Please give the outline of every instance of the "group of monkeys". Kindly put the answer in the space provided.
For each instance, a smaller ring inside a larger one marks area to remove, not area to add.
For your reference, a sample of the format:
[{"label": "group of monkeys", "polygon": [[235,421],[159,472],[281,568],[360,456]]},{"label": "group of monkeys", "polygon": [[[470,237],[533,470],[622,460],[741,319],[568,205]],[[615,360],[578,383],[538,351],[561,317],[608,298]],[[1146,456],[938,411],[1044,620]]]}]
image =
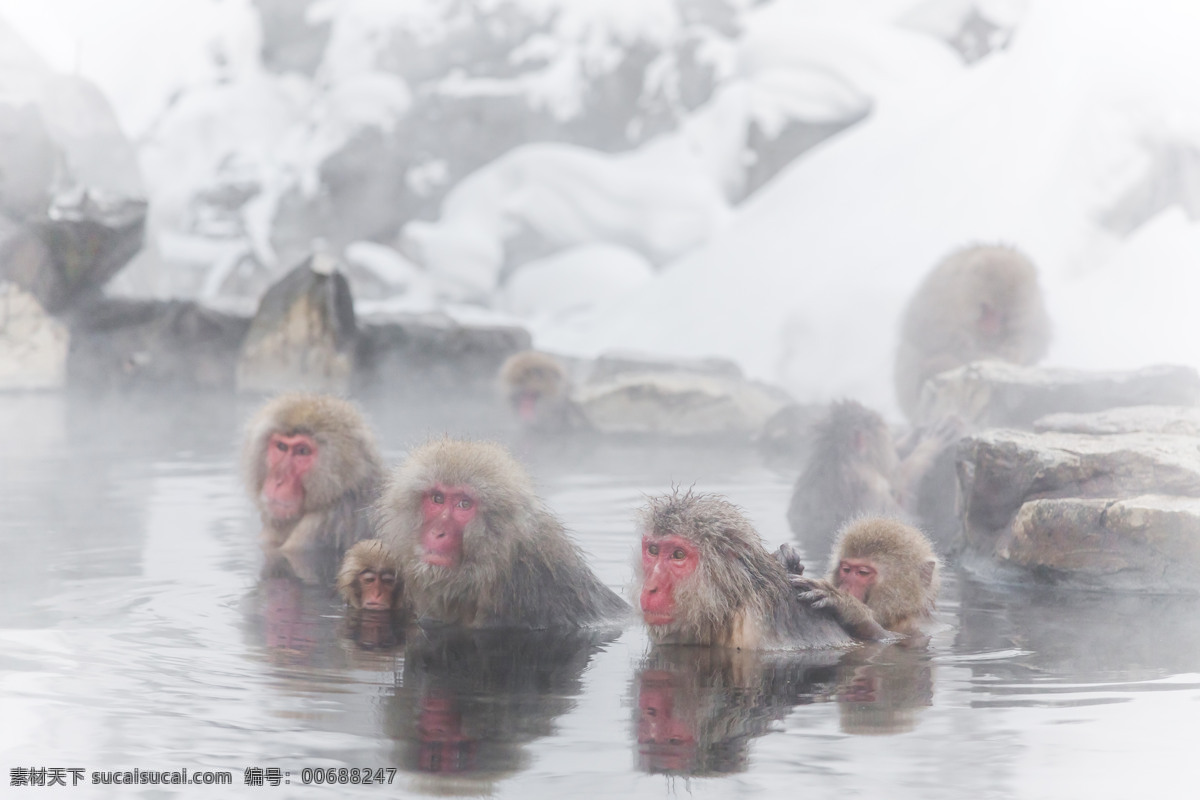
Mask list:
[{"label": "group of monkeys", "polygon": [[[245,451],[248,487],[262,515],[264,546],[284,553],[317,550],[343,552],[336,588],[355,611],[387,612],[415,622],[478,628],[561,629],[621,622],[630,606],[596,577],[558,519],[536,495],[529,475],[503,446],[490,442],[438,437],[417,447],[388,475],[363,417],[352,403],[329,396],[287,393],[268,402],[250,423]],[[920,531],[892,518],[863,518],[844,528],[830,579],[805,578],[796,552],[786,545],[771,554],[738,507],[718,496],[677,490],[651,499],[641,513],[641,568],[637,590],[642,616],[654,642],[754,649],[775,646],[828,647],[913,634],[932,611],[938,587],[938,559]]]},{"label": "group of monkeys", "polygon": [[[334,397],[291,394],[268,401],[249,425],[244,455],[248,489],[262,514],[265,546],[285,553],[321,549],[342,558],[336,586],[348,605],[357,611],[386,612],[408,621],[477,628],[556,629],[618,622],[630,612],[628,604],[595,576],[557,518],[536,495],[529,475],[502,445],[443,437],[414,448],[403,463],[387,475],[371,433],[355,406]],[[771,553],[740,509],[720,496],[681,490],[650,498],[640,513],[641,557],[634,590],[652,642],[742,648],[846,646],[858,641],[916,638],[931,617],[940,583],[940,562],[928,538],[909,523],[916,485],[949,435],[939,429],[898,446],[881,416],[853,401],[836,402],[812,432],[814,441],[788,516],[810,553],[830,551],[828,578],[805,577],[798,554],[788,544]],[[983,244],[955,252],[935,268],[918,289],[902,321],[894,380],[900,407],[911,416],[926,378],[981,357],[1031,364],[1047,350],[1049,325],[1033,265],[1013,248]],[[563,376],[550,359],[525,358],[501,371],[517,415],[544,430],[568,424],[575,416],[557,383]]]}]

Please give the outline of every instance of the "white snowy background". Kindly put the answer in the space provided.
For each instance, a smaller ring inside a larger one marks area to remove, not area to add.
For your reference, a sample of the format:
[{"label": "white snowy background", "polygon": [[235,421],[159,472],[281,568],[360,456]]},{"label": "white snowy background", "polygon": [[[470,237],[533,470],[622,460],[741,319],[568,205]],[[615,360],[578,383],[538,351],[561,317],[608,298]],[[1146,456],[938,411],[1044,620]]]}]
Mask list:
[{"label": "white snowy background", "polygon": [[[111,291],[245,305],[313,246],[337,251],[373,288],[358,293],[360,312],[442,309],[466,318],[510,320],[529,327],[539,348],[582,356],[617,349],[686,356],[726,356],[805,401],[852,395],[892,415],[891,364],[899,312],[919,279],[944,254],[967,243],[1000,241],[1020,247],[1038,264],[1055,328],[1048,364],[1118,370],[1165,362],[1200,364],[1200,2],[1192,0],[728,0],[475,0],[469,20],[443,0],[309,2],[305,19],[329,31],[312,74],[264,67],[261,17],[250,0],[0,0],[0,18],[54,70],[86,77],[103,90],[137,152],[152,214],[147,250],[112,284]],[[485,119],[466,141],[494,136],[506,146],[459,176],[453,158],[416,158],[356,196],[356,186],[337,187],[325,165],[358,139],[366,130],[402,163],[407,136],[450,137],[428,110],[464,98],[488,102],[516,98],[542,121],[529,138]],[[644,60],[619,127],[603,146],[588,146],[590,90],[615,75],[632,52]],[[770,142],[791,127],[837,130],[758,185],[747,131]],[[515,17],[533,29],[511,50],[487,53],[494,72],[471,68],[471,29]],[[387,206],[402,194],[415,209],[400,224],[389,222]],[[306,218],[324,219],[322,207],[344,220],[307,238]],[[965,57],[960,33],[974,25],[987,46]],[[220,189],[243,200],[214,209],[199,201]],[[571,136],[545,136],[546,122],[578,127]],[[698,96],[687,97],[689,75],[707,79]],[[431,67],[429,52],[455,54]]]}]

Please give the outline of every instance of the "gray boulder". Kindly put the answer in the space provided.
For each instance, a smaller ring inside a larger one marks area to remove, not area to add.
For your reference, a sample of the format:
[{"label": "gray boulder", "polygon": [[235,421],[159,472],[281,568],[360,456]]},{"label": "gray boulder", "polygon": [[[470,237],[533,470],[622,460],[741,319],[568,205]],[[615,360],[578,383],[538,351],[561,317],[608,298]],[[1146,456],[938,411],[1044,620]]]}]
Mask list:
[{"label": "gray boulder", "polygon": [[495,376],[508,356],[531,347],[531,336],[524,328],[502,325],[464,325],[443,314],[393,315],[376,316],[362,326],[360,386],[364,391],[409,399],[453,398],[460,399],[493,399],[495,394]]},{"label": "gray boulder", "polygon": [[[1012,430],[991,430],[964,439],[959,445],[957,457],[964,565],[983,577],[1019,579],[1032,574],[1078,585],[1153,591],[1200,589],[1200,559],[1179,565],[1166,586],[1161,581],[1163,553],[1186,553],[1196,549],[1196,541],[1184,523],[1159,524],[1167,514],[1190,509],[1195,498],[1200,498],[1200,438],[1158,433],[1116,433],[1102,436],[1073,433],[1034,433]],[[1160,496],[1152,503],[1142,498],[1143,494]],[[1184,537],[1164,544],[1162,538]]]},{"label": "gray boulder", "polygon": [[33,295],[13,284],[0,281],[0,390],[26,390],[59,389],[64,386],[70,337],[67,327],[49,315]]},{"label": "gray boulder", "polygon": [[766,422],[792,400],[781,390],[742,378],[719,374],[706,374],[684,371],[621,373],[609,380],[588,383],[578,388],[573,396],[592,428],[602,433],[677,438],[706,438],[750,441],[762,431]]},{"label": "gray boulder", "polygon": [[236,384],[238,392],[261,393],[302,390],[344,394],[349,391],[356,366],[358,331],[353,303],[348,284],[334,258],[318,253],[290,271],[264,294],[241,349],[236,370]]},{"label": "gray boulder", "polygon": [[1014,365],[996,361],[979,361],[942,373],[928,380],[923,387],[916,417],[917,424],[928,424],[955,414],[976,428],[999,427],[1031,428],[1037,419],[1055,413],[1086,413],[1127,406],[1152,405],[1172,405],[1193,406],[1200,402],[1200,373],[1188,366],[1162,365],[1124,372],[1102,372]]},{"label": "gray boulder", "polygon": [[97,87],[79,77],[54,74],[11,29],[0,20],[0,84],[5,90],[0,96],[0,279],[8,279],[33,294],[46,310],[55,314],[95,293],[140,250],[143,240],[146,203],[134,146],[123,133],[113,111]]},{"label": "gray boulder", "polygon": [[1080,586],[1127,591],[1171,591],[1200,592],[1200,498],[1148,494],[1122,499],[1047,498],[1028,501],[1020,507],[1011,526],[1011,534],[995,552],[1000,562],[1051,578],[1060,578]]},{"label": "gray boulder", "polygon": [[168,390],[194,391],[198,390],[231,391],[240,347],[249,327],[250,319],[230,315],[187,301],[163,301],[101,298],[71,314],[71,347],[67,362],[68,383],[71,388],[85,391]]},{"label": "gray boulder", "polygon": [[1082,433],[1096,435],[1107,435],[1140,432],[1200,436],[1200,407],[1166,406],[1132,406],[1085,414],[1065,413],[1052,414],[1034,421],[1034,430],[1040,432]]}]

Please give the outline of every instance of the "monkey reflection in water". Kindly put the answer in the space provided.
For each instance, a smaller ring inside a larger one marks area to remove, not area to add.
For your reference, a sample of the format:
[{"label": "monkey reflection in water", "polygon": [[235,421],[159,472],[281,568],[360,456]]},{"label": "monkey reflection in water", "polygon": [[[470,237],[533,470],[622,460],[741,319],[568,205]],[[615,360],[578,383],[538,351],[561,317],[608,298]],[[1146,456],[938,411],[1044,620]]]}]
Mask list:
[{"label": "monkey reflection in water", "polygon": [[671,645],[654,647],[635,675],[636,702],[635,719],[638,765],[643,771],[702,776],[742,771],[748,766],[750,741],[769,732],[773,724],[784,717],[796,706],[832,696],[835,688],[842,651],[830,650],[780,651],[741,651],[728,648],[700,648]]},{"label": "monkey reflection in water", "polygon": [[798,651],[739,651],[726,648],[655,646],[635,674],[635,731],[638,768],[646,772],[696,776],[741,772],[749,767],[751,740],[766,734],[798,706],[836,702],[841,731],[853,734],[893,734],[914,729],[918,711],[933,704],[933,671],[927,652],[875,643],[853,651],[810,650]]},{"label": "monkey reflection in water", "polygon": [[337,590],[348,607],[343,628],[344,634],[363,649],[384,649],[396,646],[403,639],[401,630],[405,617],[402,599],[403,582],[400,577],[399,560],[379,539],[365,539],[358,542],[346,552],[337,576]]},{"label": "monkey reflection in water", "polygon": [[398,763],[409,771],[443,776],[466,775],[485,782],[521,770],[527,762],[525,744],[553,733],[556,719],[573,707],[582,689],[581,676],[594,654],[620,635],[617,628],[541,631],[510,629],[473,630],[459,627],[443,627],[410,633],[401,680],[386,705],[387,732],[398,742]]}]

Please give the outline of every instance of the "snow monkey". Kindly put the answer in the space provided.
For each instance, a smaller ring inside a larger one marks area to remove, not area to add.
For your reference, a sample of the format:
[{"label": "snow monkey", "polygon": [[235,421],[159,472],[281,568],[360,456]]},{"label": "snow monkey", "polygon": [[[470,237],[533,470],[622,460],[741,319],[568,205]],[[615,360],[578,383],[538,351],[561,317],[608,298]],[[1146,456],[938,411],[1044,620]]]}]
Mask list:
[{"label": "snow monkey", "polygon": [[382,463],[373,436],[355,405],[334,397],[311,394],[285,394],[266,402],[247,426],[243,450],[243,465],[247,489],[262,515],[264,544],[289,553],[320,549],[341,553],[358,539],[365,538],[370,527],[368,509],[376,497],[382,474]]},{"label": "snow monkey", "polygon": [[922,624],[932,618],[940,582],[940,563],[929,540],[917,529],[894,519],[879,517],[864,517],[847,524],[840,533],[831,558],[832,567],[827,581],[794,576],[791,584],[801,591],[800,598],[815,608],[830,610],[852,634],[860,638],[886,638],[886,632],[908,636],[920,634]]},{"label": "snow monkey", "polygon": [[561,433],[589,428],[587,420],[578,406],[569,396],[570,384],[567,374],[562,365],[548,354],[531,350],[514,353],[502,365],[499,374],[500,388],[523,428],[546,433]]},{"label": "snow monkey", "polygon": [[767,553],[756,530],[736,506],[719,496],[676,490],[669,494],[651,498],[640,514],[643,536],[641,545],[640,606],[652,641],[661,644],[698,644],[751,649],[778,646],[832,647],[849,645],[854,641],[830,615],[818,612],[799,600],[788,576],[799,572],[799,565],[784,566],[785,558]]},{"label": "snow monkey", "polygon": [[375,511],[379,536],[400,559],[406,602],[417,619],[473,627],[517,627],[533,629],[586,626],[627,615],[628,606],[594,575],[556,517],[546,509],[534,492],[530,477],[505,449],[498,444],[441,438],[417,447],[390,477]]},{"label": "snow monkey", "polygon": [[903,312],[894,373],[895,390],[900,407],[911,420],[915,416],[924,382],[930,377],[975,360],[994,359],[1029,365],[1043,358],[1049,346],[1050,324],[1034,264],[1018,250],[1000,245],[972,245],[951,253],[923,279]]},{"label": "snow monkey", "polygon": [[866,513],[898,517],[915,512],[919,485],[934,465],[939,455],[962,431],[958,417],[946,419],[927,432],[917,432],[912,450],[901,461],[891,431],[881,415],[852,399],[832,403],[824,416],[813,425],[812,446],[802,471],[796,482],[787,513],[789,524],[809,555],[829,553],[838,530],[848,521]]},{"label": "snow monkey", "polygon": [[399,611],[402,585],[399,576],[399,562],[379,539],[366,539],[356,543],[346,553],[337,577],[337,588],[343,599],[352,609],[378,611]]}]

